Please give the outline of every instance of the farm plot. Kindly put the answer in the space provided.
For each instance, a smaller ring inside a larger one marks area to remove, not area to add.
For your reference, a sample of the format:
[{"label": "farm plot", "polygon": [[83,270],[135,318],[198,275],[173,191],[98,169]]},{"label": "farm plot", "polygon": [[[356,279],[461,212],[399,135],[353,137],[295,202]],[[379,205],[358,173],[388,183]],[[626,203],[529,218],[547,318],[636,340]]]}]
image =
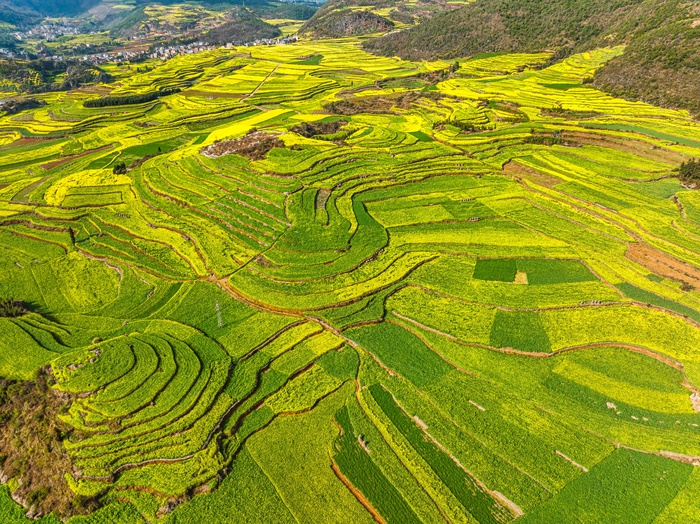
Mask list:
[{"label": "farm plot", "polygon": [[[296,522],[565,522],[672,522],[676,514],[689,521],[698,492],[700,400],[700,200],[677,180],[675,168],[699,154],[698,125],[685,113],[617,99],[594,90],[585,81],[620,48],[577,54],[546,68],[548,54],[468,56],[458,62],[415,63],[365,54],[356,38],[214,51],[179,57],[121,77],[110,96],[141,94],[164,88],[182,90],[148,103],[106,108],[84,107],[99,91],[46,94],[47,107],[0,119],[0,300],[15,317],[0,318],[0,375],[5,379],[31,381],[39,368],[51,369],[50,394],[66,400],[59,419],[66,436],[56,443],[68,462],[65,493],[102,509],[67,522]],[[3,490],[0,515],[22,514]],[[11,474],[6,489],[16,491],[23,474]],[[248,148],[216,153],[232,143]]]}]

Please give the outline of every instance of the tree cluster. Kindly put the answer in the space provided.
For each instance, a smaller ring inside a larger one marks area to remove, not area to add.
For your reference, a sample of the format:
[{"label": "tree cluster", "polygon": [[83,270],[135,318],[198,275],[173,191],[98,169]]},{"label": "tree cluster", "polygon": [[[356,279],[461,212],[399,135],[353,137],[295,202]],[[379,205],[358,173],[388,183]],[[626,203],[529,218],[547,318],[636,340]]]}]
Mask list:
[{"label": "tree cluster", "polygon": [[691,160],[682,164],[679,169],[679,177],[682,182],[689,183],[691,182],[694,183],[700,182],[700,159],[691,159]]},{"label": "tree cluster", "polygon": [[300,29],[300,34],[306,34],[324,38],[335,38],[388,31],[394,27],[394,23],[390,20],[369,11],[355,11],[347,9],[333,10],[327,12],[322,9]]},{"label": "tree cluster", "polygon": [[84,107],[89,108],[94,108],[118,106],[140,104],[154,101],[162,97],[168,96],[182,91],[178,88],[169,88],[153,92],[143,94],[139,94],[120,96],[114,96],[104,97],[84,102]]},{"label": "tree cluster", "polygon": [[201,40],[206,43],[212,45],[223,45],[228,43],[232,43],[238,45],[257,40],[268,39],[272,39],[282,36],[281,30],[277,27],[267,23],[259,18],[254,14],[244,9],[235,9],[231,14],[232,20],[208,31],[201,36]]},{"label": "tree cluster", "polygon": [[309,138],[319,135],[333,134],[338,132],[342,126],[346,125],[348,121],[341,120],[331,122],[305,122],[292,128],[292,132],[296,133],[304,137]]},{"label": "tree cluster", "polygon": [[5,318],[13,318],[18,317],[24,315],[27,311],[25,305],[21,301],[10,298],[0,298],[0,317]]},{"label": "tree cluster", "polygon": [[32,98],[15,98],[6,100],[2,103],[0,103],[0,110],[4,110],[8,116],[27,110],[34,109],[47,105],[45,101]]},{"label": "tree cluster", "polygon": [[127,167],[125,163],[126,162],[119,162],[114,165],[113,170],[113,174],[126,174],[127,172]]}]

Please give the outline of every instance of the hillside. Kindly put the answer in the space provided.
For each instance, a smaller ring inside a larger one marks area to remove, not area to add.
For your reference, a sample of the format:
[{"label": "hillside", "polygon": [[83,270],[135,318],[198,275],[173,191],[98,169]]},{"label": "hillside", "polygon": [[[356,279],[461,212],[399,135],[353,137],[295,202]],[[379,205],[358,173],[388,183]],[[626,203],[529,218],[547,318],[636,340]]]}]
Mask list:
[{"label": "hillside", "polygon": [[[671,107],[698,108],[697,85],[693,80],[700,72],[700,45],[698,24],[695,20],[700,18],[700,7],[678,0],[535,0],[524,2],[517,0],[479,0],[456,11],[443,13],[416,27],[366,42],[365,48],[374,53],[416,60],[470,56],[482,53],[535,52],[551,50],[555,61],[576,52],[619,44],[629,44],[628,52],[616,59],[598,73],[596,84],[619,95],[644,100]],[[675,80],[668,85],[669,77]]]},{"label": "hillside", "polygon": [[309,35],[316,37],[335,38],[389,31],[395,25],[392,21],[369,11],[362,11],[344,10],[342,11],[334,11],[324,16],[317,18],[313,18],[300,29],[300,34]]},{"label": "hillside", "polygon": [[80,14],[101,3],[104,0],[13,0],[9,1],[5,0],[3,3],[14,9],[25,11],[31,11],[44,16],[72,16]]},{"label": "hillside", "polygon": [[390,31],[396,27],[405,27],[431,18],[436,14],[446,10],[455,9],[470,0],[460,0],[449,3],[445,0],[423,0],[419,1],[399,0],[329,0],[318,11],[301,29],[299,33],[318,38],[335,38],[345,36],[366,34]]},{"label": "hillside", "polygon": [[47,16],[56,17],[69,17],[84,14],[90,9],[100,4],[104,0],[0,0],[0,23],[9,24],[10,27],[0,27],[0,35],[10,29],[25,29],[37,24]]},{"label": "hillside", "polygon": [[625,98],[644,101],[664,107],[683,107],[700,116],[700,5],[696,5],[694,9],[688,8],[685,12],[671,4],[668,9],[658,10],[657,19],[643,19],[644,29],[639,31],[630,42],[624,55],[611,61],[595,75],[594,85],[606,91]]},{"label": "hillside", "polygon": [[[613,32],[610,28],[617,26],[639,0],[536,0],[525,2],[518,0],[478,0],[472,4],[455,11],[443,13],[415,28],[367,42],[365,48],[372,51],[415,60],[438,58],[450,58],[496,52],[537,52],[549,49],[554,49],[587,47],[591,41]],[[620,40],[623,35],[616,35],[615,39]]]},{"label": "hillside", "polygon": [[332,0],[324,6],[261,0],[109,0],[74,18],[42,18],[57,2],[0,0],[9,4],[3,16],[44,21],[27,31],[0,24],[18,42],[13,50],[0,50],[0,460],[0,524],[700,524],[700,121],[679,106],[700,111],[700,0]]},{"label": "hillside", "polygon": [[[280,15],[291,14],[299,12],[310,15],[306,6],[295,6],[280,4],[266,0],[195,0],[187,3],[182,0],[139,0],[122,4],[101,0],[0,0],[0,22],[8,24],[13,28],[24,29],[38,24],[46,17],[83,17],[87,20],[102,20],[105,13],[109,14],[106,21],[113,26],[125,27],[134,22],[144,18],[143,13],[145,9],[178,4],[185,8],[194,11],[200,10],[200,17],[203,12],[200,8],[212,8],[220,11],[233,6],[244,5],[258,9],[265,9],[271,12],[278,11]],[[1,32],[8,28],[0,28]]]},{"label": "hillside", "polygon": [[229,20],[218,26],[204,33],[200,39],[207,44],[222,45],[230,42],[239,45],[244,43],[262,39],[272,39],[281,35],[280,29],[262,20],[252,13],[244,9],[237,9],[228,16]]}]

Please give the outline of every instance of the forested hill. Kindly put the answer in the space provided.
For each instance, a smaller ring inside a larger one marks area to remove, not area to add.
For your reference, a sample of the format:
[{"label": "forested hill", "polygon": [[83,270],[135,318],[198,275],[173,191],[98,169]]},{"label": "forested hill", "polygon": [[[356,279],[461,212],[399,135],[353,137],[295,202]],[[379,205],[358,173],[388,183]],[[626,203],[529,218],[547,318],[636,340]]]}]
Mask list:
[{"label": "forested hill", "polygon": [[[72,17],[84,15],[91,9],[100,4],[105,3],[104,0],[0,0],[0,22],[8,24],[15,28],[24,29],[40,23],[46,17]],[[282,14],[289,14],[284,12],[289,10],[294,6],[288,6],[273,4],[267,0],[194,0],[192,4],[198,4],[214,6],[243,5],[255,8],[276,8]],[[176,3],[185,3],[180,0],[136,0],[136,6],[141,7],[152,4],[170,5]]]},{"label": "forested hill", "polygon": [[6,23],[19,28],[23,28],[38,23],[46,16],[72,16],[80,14],[88,10],[101,2],[101,0],[0,0],[0,22]]},{"label": "forested hill", "polygon": [[21,12],[31,12],[46,16],[71,16],[79,14],[99,4],[103,0],[3,0],[0,4],[1,10],[10,9]]},{"label": "forested hill", "polygon": [[424,0],[417,2],[406,0],[329,0],[317,12],[314,17],[303,26],[299,33],[315,37],[327,38],[374,33],[412,25],[429,19],[441,12],[454,9],[472,0],[457,0],[449,2],[445,0]]},{"label": "forested hill", "polygon": [[619,44],[629,44],[626,53],[600,70],[595,81],[597,85],[628,98],[645,100],[663,106],[687,108],[700,113],[700,88],[697,81],[700,72],[700,4],[677,0],[477,0],[473,4],[438,15],[418,26],[366,42],[364,47],[373,53],[415,60],[469,56],[487,52],[531,52],[553,50],[555,60],[575,52]]}]

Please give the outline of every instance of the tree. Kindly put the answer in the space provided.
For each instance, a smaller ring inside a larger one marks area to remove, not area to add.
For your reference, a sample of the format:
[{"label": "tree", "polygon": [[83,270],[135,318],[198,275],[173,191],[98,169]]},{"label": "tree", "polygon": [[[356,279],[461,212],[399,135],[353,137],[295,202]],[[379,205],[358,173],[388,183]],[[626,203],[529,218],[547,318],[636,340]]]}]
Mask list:
[{"label": "tree", "polygon": [[682,164],[679,169],[679,176],[681,181],[686,182],[695,182],[700,181],[700,159],[691,159],[691,160]]},{"label": "tree", "polygon": [[18,317],[24,315],[27,311],[24,305],[21,301],[10,298],[4,299],[0,297],[0,317],[11,318]]},{"label": "tree", "polygon": [[126,174],[127,172],[127,167],[125,163],[126,162],[120,162],[116,164],[115,164],[113,169],[113,173],[116,174]]}]

